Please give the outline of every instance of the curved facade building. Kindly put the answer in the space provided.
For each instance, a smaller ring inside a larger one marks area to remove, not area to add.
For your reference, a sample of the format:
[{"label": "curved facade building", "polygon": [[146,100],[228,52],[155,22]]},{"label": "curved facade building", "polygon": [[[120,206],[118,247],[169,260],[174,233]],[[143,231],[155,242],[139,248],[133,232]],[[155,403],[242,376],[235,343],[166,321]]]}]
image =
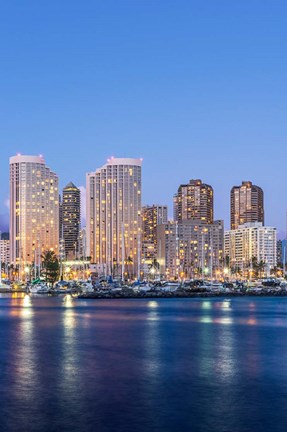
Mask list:
[{"label": "curved facade building", "polygon": [[141,259],[140,253],[141,241],[141,180],[142,160],[129,158],[110,158],[105,165],[94,172],[87,174],[87,255],[91,256],[91,261],[99,266],[99,271],[108,274],[120,275],[123,268],[134,276],[138,271]]},{"label": "curved facade building", "polygon": [[54,250],[58,255],[59,233],[59,203],[58,176],[46,166],[43,157],[39,156],[30,156],[18,155],[10,158],[10,234],[11,256],[11,263],[18,267],[19,271],[24,271],[24,267],[35,262],[35,255],[39,265],[41,259],[41,255],[46,249]]}]

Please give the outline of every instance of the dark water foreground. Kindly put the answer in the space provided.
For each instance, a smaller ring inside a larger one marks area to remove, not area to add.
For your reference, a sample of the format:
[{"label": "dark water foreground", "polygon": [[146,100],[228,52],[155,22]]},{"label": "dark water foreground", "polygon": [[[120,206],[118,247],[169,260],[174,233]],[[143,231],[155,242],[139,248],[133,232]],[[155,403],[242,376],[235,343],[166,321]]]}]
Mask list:
[{"label": "dark water foreground", "polygon": [[73,300],[69,297],[30,297],[23,294],[22,298],[13,298],[0,295],[0,432],[58,431],[135,432],[147,431],[258,432],[287,431],[287,298],[178,299],[140,300]]}]

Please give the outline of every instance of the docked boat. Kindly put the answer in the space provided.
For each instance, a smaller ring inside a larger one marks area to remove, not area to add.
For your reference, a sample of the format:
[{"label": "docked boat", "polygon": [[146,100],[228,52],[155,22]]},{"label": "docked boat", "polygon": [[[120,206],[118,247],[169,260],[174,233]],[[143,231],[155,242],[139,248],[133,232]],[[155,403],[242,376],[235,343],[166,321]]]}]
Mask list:
[{"label": "docked boat", "polygon": [[31,294],[48,294],[50,292],[50,288],[45,284],[41,283],[42,284],[36,284],[29,287],[28,289]]},{"label": "docked boat", "polygon": [[0,293],[8,293],[12,291],[12,289],[10,285],[5,284],[1,282],[0,283]]},{"label": "docked boat", "polygon": [[88,282],[89,283],[85,282],[84,282],[80,284],[80,288],[83,294],[84,293],[89,293],[94,292],[94,288],[92,284]]}]

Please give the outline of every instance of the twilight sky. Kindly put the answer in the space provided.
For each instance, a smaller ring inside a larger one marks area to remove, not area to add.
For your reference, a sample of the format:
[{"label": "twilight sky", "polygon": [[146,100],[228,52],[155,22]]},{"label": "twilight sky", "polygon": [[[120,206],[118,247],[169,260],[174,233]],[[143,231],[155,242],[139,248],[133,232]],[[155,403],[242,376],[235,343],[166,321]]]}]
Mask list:
[{"label": "twilight sky", "polygon": [[191,178],[199,178],[213,186],[215,194],[215,217],[224,219],[229,228],[229,193],[232,186],[248,179],[264,188],[266,224],[276,226],[281,234],[285,227],[286,199],[285,182],[287,154],[287,25],[287,0],[281,0],[44,0],[2,0],[0,19],[0,228],[6,229],[9,172],[8,157],[14,154],[43,154],[47,164],[60,176],[61,188],[71,180],[79,186],[85,185],[85,173],[103,165],[109,156],[126,157],[143,157],[143,203],[168,203],[172,215],[172,198],[180,183],[186,183]]}]

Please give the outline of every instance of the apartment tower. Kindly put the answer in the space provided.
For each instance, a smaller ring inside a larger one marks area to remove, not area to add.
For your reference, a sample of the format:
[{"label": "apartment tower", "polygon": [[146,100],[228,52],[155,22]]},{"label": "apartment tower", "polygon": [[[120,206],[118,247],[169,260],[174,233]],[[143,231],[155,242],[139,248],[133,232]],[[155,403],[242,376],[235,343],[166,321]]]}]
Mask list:
[{"label": "apartment tower", "polygon": [[39,264],[41,260],[41,254],[46,250],[54,250],[58,255],[59,233],[59,203],[58,176],[47,167],[42,156],[30,156],[18,155],[10,158],[10,232],[11,264],[18,266],[19,272],[24,271],[24,266],[31,265],[36,260]]},{"label": "apartment tower", "polygon": [[213,221],[213,189],[210,185],[202,183],[202,181],[198,179],[195,180],[190,180],[189,184],[180,185],[177,192],[174,197],[174,220],[178,222],[182,222],[186,220],[199,220],[210,225]]},{"label": "apartment tower", "polygon": [[231,190],[231,229],[237,229],[241,225],[246,224],[244,223],[261,222],[264,226],[264,197],[263,190],[259,186],[253,185],[251,181],[243,181],[241,186],[234,186]]},{"label": "apartment tower", "polygon": [[120,275],[124,273],[134,276],[138,275],[141,262],[141,172],[142,159],[110,158],[105,165],[94,172],[87,174],[87,255],[91,256],[91,261],[99,266],[100,271],[108,275]]}]

